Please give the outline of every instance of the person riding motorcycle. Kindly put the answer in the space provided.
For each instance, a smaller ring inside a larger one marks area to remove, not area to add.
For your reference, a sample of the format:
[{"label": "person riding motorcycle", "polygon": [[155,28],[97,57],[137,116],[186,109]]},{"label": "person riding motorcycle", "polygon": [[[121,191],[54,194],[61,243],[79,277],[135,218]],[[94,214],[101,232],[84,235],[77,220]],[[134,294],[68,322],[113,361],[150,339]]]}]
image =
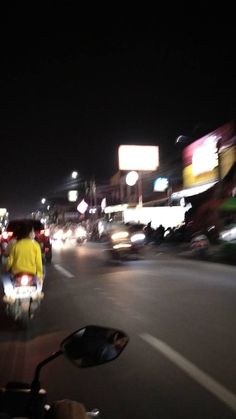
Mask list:
[{"label": "person riding motorcycle", "polygon": [[38,294],[38,298],[43,297],[42,289],[43,283],[43,270],[41,250],[40,246],[34,239],[34,231],[31,224],[26,222],[21,226],[21,230],[18,234],[17,240],[11,247],[9,251],[9,255],[6,262],[5,268],[6,272],[3,276],[3,283],[5,295],[5,298],[10,298],[12,293],[13,286],[11,278],[13,276],[23,272],[33,275],[36,279],[37,288]]}]

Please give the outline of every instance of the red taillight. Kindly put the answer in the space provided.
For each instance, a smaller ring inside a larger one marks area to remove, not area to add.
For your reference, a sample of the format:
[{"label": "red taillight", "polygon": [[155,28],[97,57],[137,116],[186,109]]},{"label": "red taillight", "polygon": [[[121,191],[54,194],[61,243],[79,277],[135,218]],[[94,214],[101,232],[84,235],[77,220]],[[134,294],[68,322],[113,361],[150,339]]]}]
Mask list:
[{"label": "red taillight", "polygon": [[18,276],[17,277],[17,285],[20,286],[27,286],[31,285],[33,277],[32,275],[27,274],[23,274]]}]

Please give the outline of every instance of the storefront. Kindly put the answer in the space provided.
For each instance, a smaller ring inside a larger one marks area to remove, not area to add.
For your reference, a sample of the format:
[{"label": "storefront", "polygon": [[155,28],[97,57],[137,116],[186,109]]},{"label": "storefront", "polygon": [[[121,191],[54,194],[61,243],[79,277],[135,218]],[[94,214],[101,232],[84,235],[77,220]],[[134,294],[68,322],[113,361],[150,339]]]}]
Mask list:
[{"label": "storefront", "polygon": [[172,199],[176,200],[184,198],[185,205],[191,206],[191,210],[186,215],[186,221],[190,223],[193,231],[200,230],[213,230],[218,231],[224,223],[224,218],[220,207],[226,199],[234,195],[236,183],[236,137],[235,122],[230,122],[194,142],[185,148],[183,152],[183,188],[182,190],[172,194]]}]

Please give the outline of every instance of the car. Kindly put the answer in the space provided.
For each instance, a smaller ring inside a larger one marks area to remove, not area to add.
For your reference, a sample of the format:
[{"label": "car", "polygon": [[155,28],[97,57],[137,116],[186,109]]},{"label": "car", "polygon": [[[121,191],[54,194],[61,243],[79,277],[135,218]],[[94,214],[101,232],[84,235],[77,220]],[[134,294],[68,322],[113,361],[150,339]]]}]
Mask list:
[{"label": "car", "polygon": [[6,227],[6,228],[2,233],[0,237],[0,247],[1,259],[6,258],[8,254],[9,244],[17,239],[18,234],[21,228],[22,224],[26,223],[30,223],[35,232],[35,239],[39,244],[41,248],[43,260],[47,263],[50,263],[52,259],[52,247],[50,238],[49,229],[45,228],[43,224],[39,220],[23,219],[17,219],[15,220],[11,220]]}]

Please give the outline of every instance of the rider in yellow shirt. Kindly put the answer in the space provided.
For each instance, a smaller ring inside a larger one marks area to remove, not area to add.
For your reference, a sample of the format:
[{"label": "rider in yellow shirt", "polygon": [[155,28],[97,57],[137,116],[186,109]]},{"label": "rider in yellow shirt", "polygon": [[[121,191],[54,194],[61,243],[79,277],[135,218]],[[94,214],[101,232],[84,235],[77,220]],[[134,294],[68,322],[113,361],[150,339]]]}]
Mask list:
[{"label": "rider in yellow shirt", "polygon": [[6,268],[7,273],[3,276],[3,280],[4,290],[6,297],[10,297],[12,289],[11,275],[15,275],[19,273],[28,273],[34,275],[37,279],[37,289],[39,293],[39,296],[42,295],[43,275],[43,270],[41,249],[39,244],[34,240],[34,231],[30,222],[22,225],[20,233],[18,234],[17,241],[11,246],[8,258],[7,257]]},{"label": "rider in yellow shirt", "polygon": [[42,257],[40,245],[32,239],[34,233],[31,231],[29,237],[16,241],[12,246],[7,260],[6,267],[7,271],[11,271],[13,275],[23,272],[29,273],[37,276],[40,281],[42,281],[43,277]]}]

